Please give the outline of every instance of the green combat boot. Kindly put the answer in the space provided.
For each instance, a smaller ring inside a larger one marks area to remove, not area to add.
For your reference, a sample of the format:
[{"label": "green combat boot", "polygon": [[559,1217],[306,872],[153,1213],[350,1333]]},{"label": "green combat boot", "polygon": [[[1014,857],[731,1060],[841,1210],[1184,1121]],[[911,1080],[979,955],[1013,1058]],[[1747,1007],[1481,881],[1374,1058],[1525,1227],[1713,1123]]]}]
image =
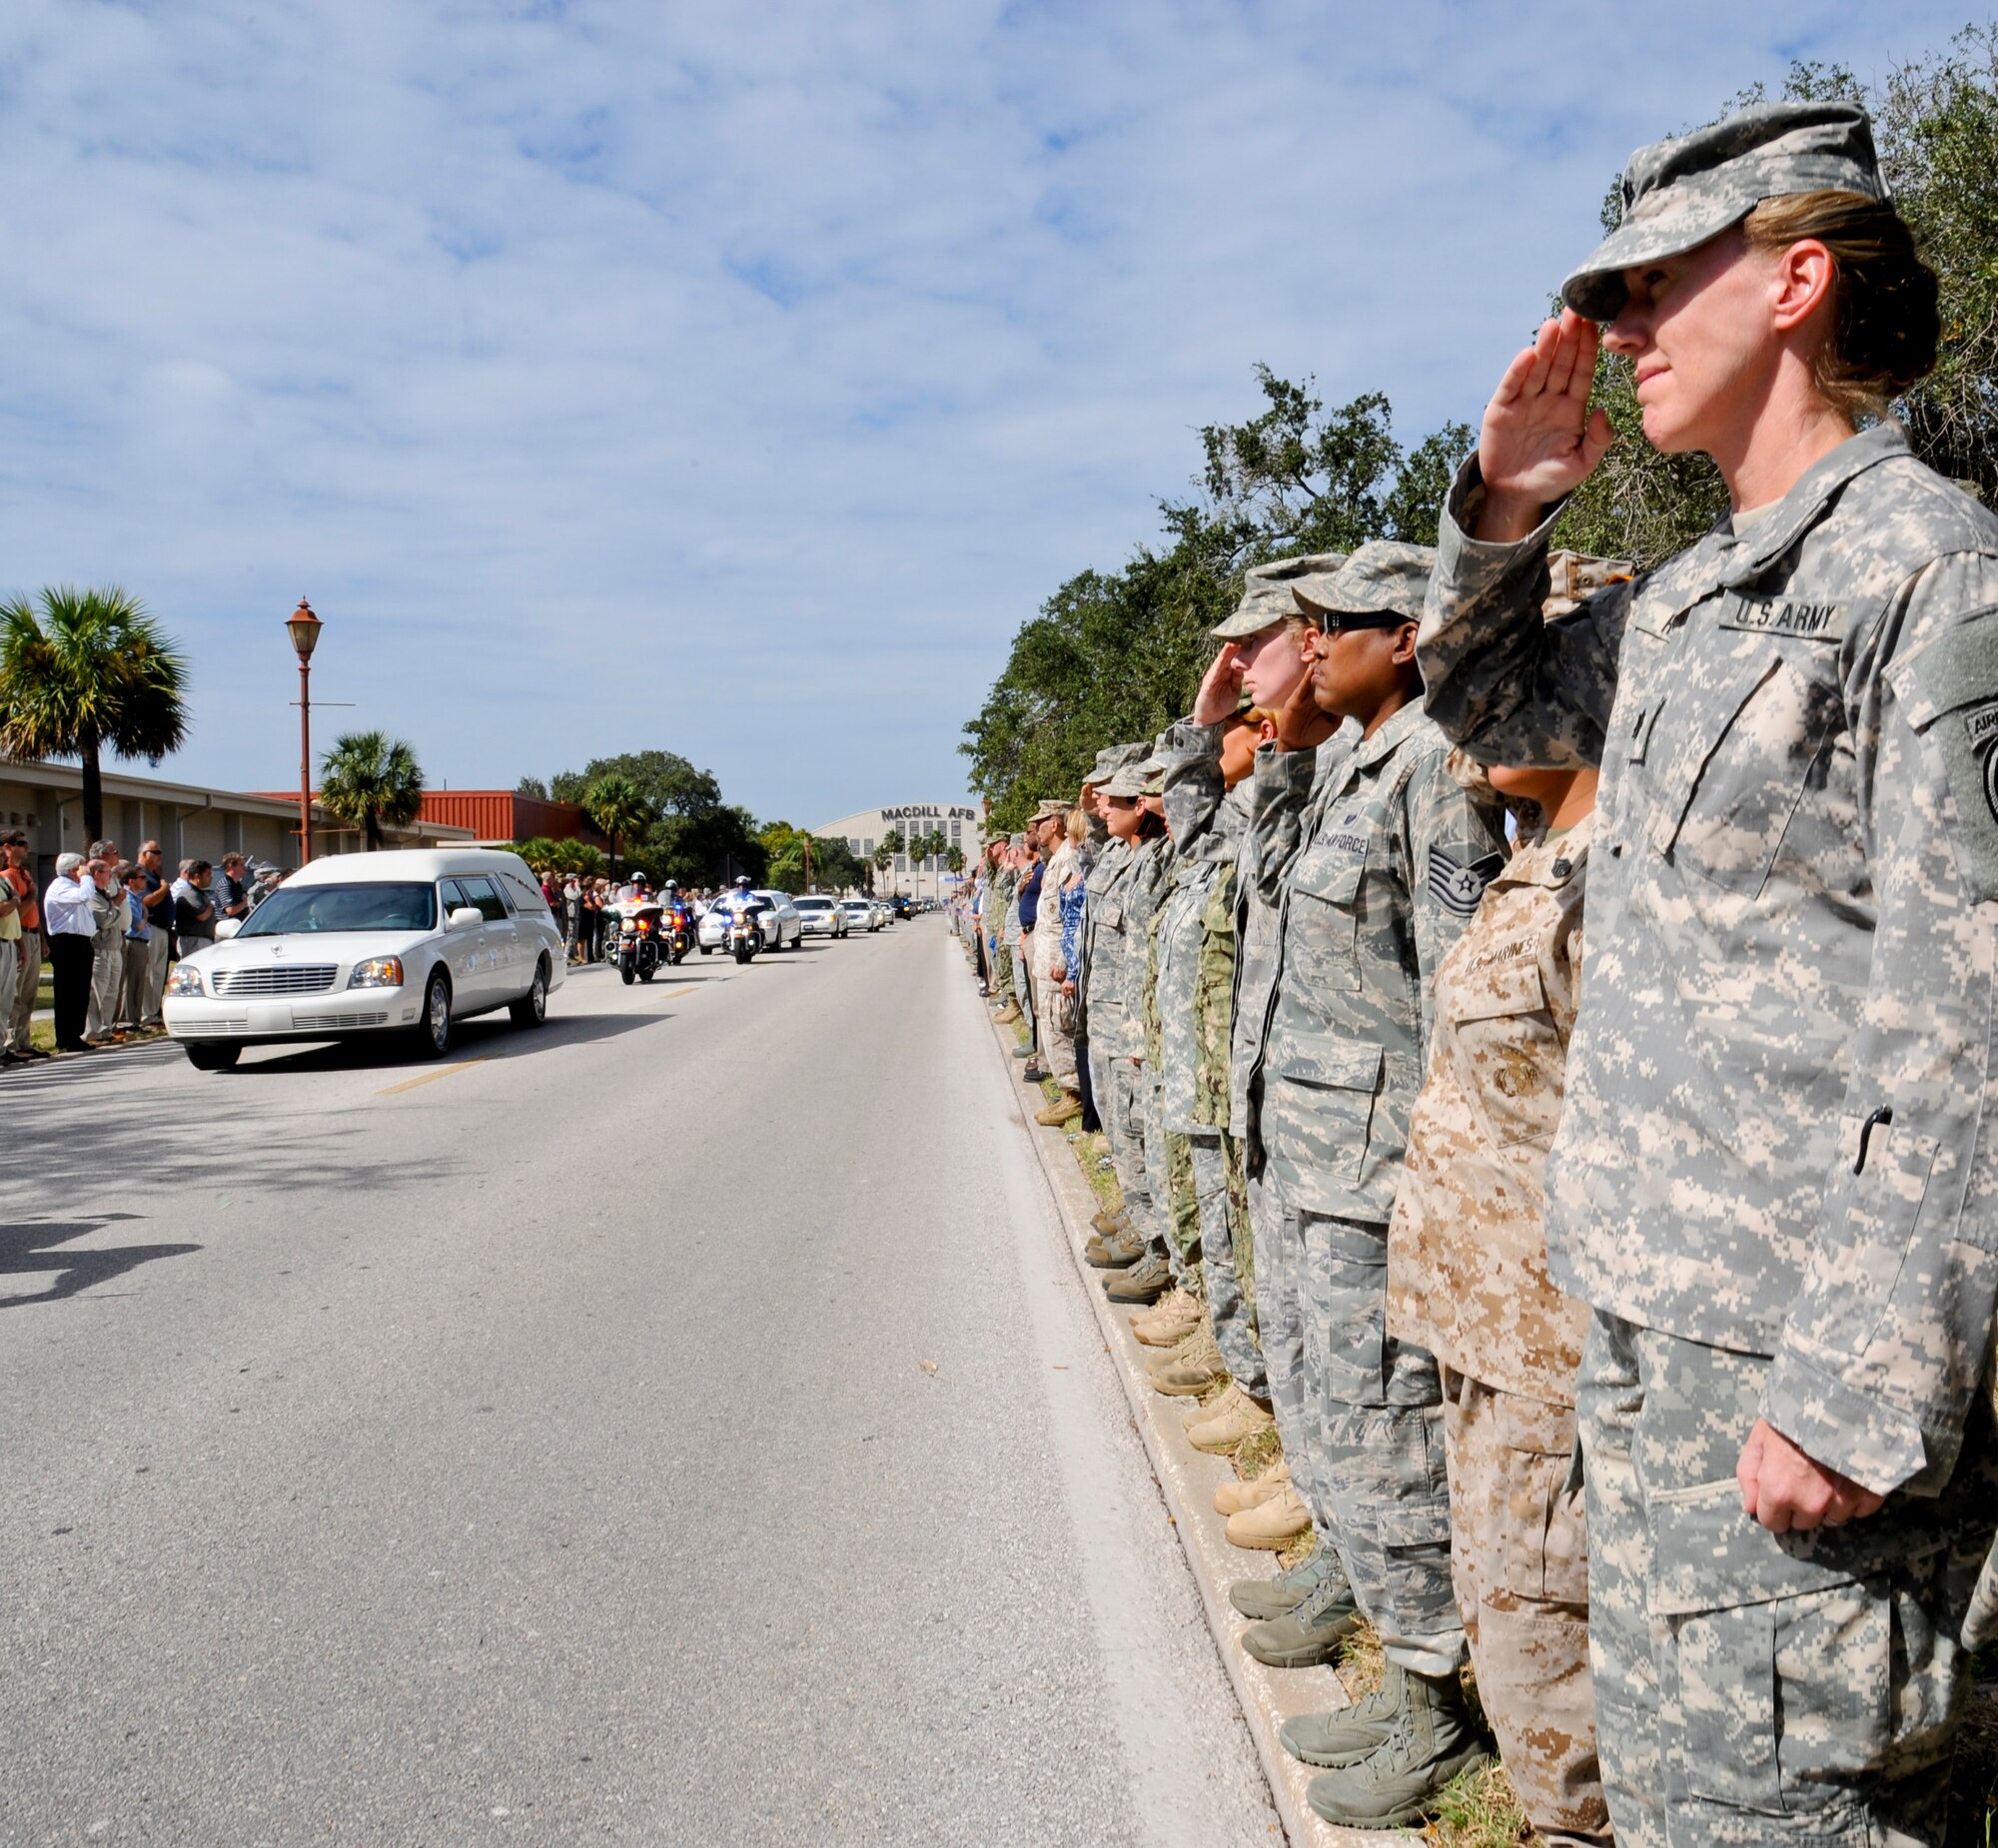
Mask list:
[{"label": "green combat boot", "polygon": [[1317,1768],[1336,1769],[1351,1766],[1383,1747],[1394,1733],[1405,1700],[1404,1670],[1392,1661],[1385,1663],[1382,1682],[1375,1690],[1338,1712],[1295,1715],[1280,1727],[1280,1741],[1291,1755]]},{"label": "green combat boot", "polygon": [[1329,1575],[1350,1592],[1343,1564],[1333,1543],[1320,1533],[1305,1556],[1270,1579],[1246,1579],[1232,1584],[1228,1594],[1231,1605],[1243,1616],[1260,1621],[1296,1611]]},{"label": "green combat boot", "polygon": [[1165,1296],[1174,1287],[1171,1268],[1163,1253],[1152,1251],[1130,1269],[1108,1280],[1105,1294],[1115,1303],[1151,1303]]},{"label": "green combat boot", "polygon": [[1293,1610],[1252,1625],[1240,1638],[1246,1652],[1269,1667],[1291,1668],[1317,1666],[1330,1663],[1361,1623],[1352,1588],[1342,1572],[1323,1576],[1304,1601]]},{"label": "green combat boot", "polygon": [[1367,1756],[1316,1777],[1308,1788],[1308,1800],[1315,1813],[1334,1824],[1361,1829],[1416,1827],[1433,1813],[1437,1796],[1455,1777],[1488,1761],[1492,1754],[1476,1726],[1457,1673],[1435,1678],[1405,1670],[1400,1677],[1401,1697],[1393,1728],[1384,1742]]}]

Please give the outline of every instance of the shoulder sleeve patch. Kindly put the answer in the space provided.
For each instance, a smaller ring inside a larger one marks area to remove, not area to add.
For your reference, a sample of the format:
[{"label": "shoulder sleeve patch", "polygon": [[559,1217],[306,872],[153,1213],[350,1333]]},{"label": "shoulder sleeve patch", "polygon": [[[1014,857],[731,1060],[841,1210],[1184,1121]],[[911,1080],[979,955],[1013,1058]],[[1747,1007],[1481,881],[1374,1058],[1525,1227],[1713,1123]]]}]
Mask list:
[{"label": "shoulder sleeve patch", "polygon": [[1489,883],[1503,867],[1503,855],[1494,853],[1463,863],[1443,847],[1434,845],[1430,849],[1427,878],[1431,896],[1453,914],[1467,919],[1476,913]]},{"label": "shoulder sleeve patch", "polygon": [[1979,611],[1931,640],[1890,671],[1889,679],[1910,723],[1931,742],[1944,770],[1956,816],[1955,849],[1960,870],[1977,900],[1998,898],[1998,608]]}]

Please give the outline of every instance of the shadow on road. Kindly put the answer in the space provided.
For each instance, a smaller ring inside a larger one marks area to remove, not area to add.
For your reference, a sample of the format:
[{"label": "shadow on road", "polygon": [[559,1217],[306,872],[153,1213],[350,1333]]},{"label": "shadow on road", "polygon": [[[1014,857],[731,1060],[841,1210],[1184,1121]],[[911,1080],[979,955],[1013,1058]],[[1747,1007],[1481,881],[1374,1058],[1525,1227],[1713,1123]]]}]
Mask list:
[{"label": "shadow on road", "polygon": [[203,1247],[192,1243],[162,1243],[62,1253],[53,1249],[117,1222],[135,1220],[137,1215],[118,1213],[85,1220],[32,1222],[0,1226],[0,1279],[39,1274],[54,1274],[47,1289],[31,1293],[0,1294],[0,1310],[61,1301],[122,1276],[151,1261],[200,1251]]}]

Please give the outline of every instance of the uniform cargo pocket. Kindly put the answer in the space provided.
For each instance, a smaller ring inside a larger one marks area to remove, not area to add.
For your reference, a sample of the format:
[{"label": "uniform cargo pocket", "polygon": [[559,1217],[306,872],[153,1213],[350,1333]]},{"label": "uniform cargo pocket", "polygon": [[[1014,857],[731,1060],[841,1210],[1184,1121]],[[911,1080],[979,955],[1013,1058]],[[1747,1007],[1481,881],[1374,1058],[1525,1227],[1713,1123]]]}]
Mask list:
[{"label": "uniform cargo pocket", "polygon": [[[1675,1735],[1667,1728],[1666,1782],[1685,1801],[1715,1809],[1704,1837],[1727,1842],[1787,1839],[1869,1842],[1856,1798],[1887,1757],[1892,1729],[1892,1612],[1887,1579],[1858,1576],[1840,1561],[1815,1559],[1811,1536],[1798,1536],[1800,1551],[1761,1528],[1742,1510],[1738,1484],[1731,1478],[1649,1496],[1655,1562],[1647,1602],[1669,1639],[1659,1661],[1661,1698],[1681,1715]],[[1749,1817],[1795,1817],[1791,1826],[1757,1834]]]},{"label": "uniform cargo pocket", "polygon": [[1286,960],[1297,969],[1298,980],[1309,990],[1355,992],[1362,986],[1357,951],[1357,897],[1363,868],[1360,861],[1346,861],[1328,888],[1295,883],[1290,891],[1288,925],[1285,935]]},{"label": "uniform cargo pocket", "polygon": [[1504,1519],[1496,1546],[1498,1584],[1522,1599],[1585,1608],[1588,1596],[1583,1496],[1578,1483],[1570,1485],[1575,1437],[1575,1410],[1507,1393],[1495,1394],[1494,1428],[1504,1454],[1494,1462],[1504,1470]]},{"label": "uniform cargo pocket", "polygon": [[1383,1048],[1366,1042],[1334,1041],[1308,1052],[1298,1052],[1285,1061],[1265,1098],[1262,1135],[1270,1148],[1302,1169],[1319,1171],[1352,1186],[1357,1181],[1364,1161],[1384,1065]]},{"label": "uniform cargo pocket", "polygon": [[1681,694],[1687,709],[1675,715],[1668,700],[1649,754],[1655,805],[1646,829],[1651,845],[1685,870],[1721,888],[1751,897],[1760,892],[1820,753],[1843,716],[1838,689],[1808,676],[1789,660],[1769,653],[1767,641],[1758,637],[1754,650],[1712,688]]},{"label": "uniform cargo pocket", "polygon": [[1377,1513],[1389,1602],[1398,1627],[1416,1636],[1433,1634],[1451,1627],[1457,1613],[1450,1561],[1450,1522],[1447,1508],[1428,1503],[1408,1506],[1385,1505]]},{"label": "uniform cargo pocket", "polygon": [[1529,955],[1462,970],[1455,969],[1440,1002],[1452,1023],[1451,1050],[1460,1084],[1485,1115],[1495,1140],[1502,1147],[1549,1138],[1558,1124],[1562,1106],[1565,1052],[1548,1006],[1538,962]]}]

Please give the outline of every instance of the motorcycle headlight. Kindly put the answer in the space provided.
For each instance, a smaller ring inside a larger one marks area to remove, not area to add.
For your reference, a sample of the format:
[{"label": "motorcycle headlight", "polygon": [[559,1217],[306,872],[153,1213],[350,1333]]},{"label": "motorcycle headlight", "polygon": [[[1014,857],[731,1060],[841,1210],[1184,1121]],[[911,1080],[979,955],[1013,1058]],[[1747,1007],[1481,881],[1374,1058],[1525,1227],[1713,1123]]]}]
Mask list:
[{"label": "motorcycle headlight", "polygon": [[366,960],[356,965],[350,977],[349,988],[400,987],[404,981],[404,969],[399,957],[387,957]]},{"label": "motorcycle headlight", "polygon": [[204,998],[206,993],[201,970],[183,962],[176,965],[168,978],[165,989],[165,994],[185,998]]}]

